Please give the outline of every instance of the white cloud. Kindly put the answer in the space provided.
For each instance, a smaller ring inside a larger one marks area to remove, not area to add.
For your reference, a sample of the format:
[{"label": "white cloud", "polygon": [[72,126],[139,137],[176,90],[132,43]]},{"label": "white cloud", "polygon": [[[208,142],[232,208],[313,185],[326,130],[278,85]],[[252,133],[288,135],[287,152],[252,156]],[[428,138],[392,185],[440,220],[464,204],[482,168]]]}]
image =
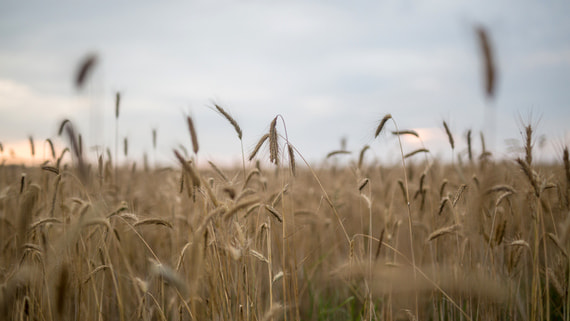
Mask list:
[{"label": "white cloud", "polygon": [[0,79],[0,112],[1,116],[0,125],[0,134],[4,137],[12,138],[26,136],[31,133],[35,133],[47,136],[53,132],[51,130],[57,126],[57,122],[63,119],[66,114],[71,115],[84,113],[88,105],[88,101],[83,97],[75,97],[73,98],[50,94],[41,93],[26,85],[9,79]]},{"label": "white cloud", "polygon": [[[471,23],[481,21],[489,25],[498,55],[500,83],[496,109],[508,117],[527,100],[529,104],[545,101],[545,128],[548,118],[559,114],[554,110],[568,105],[564,89],[536,81],[536,72],[567,66],[570,60],[569,50],[555,46],[569,29],[560,17],[563,10],[552,12],[553,18],[538,24],[551,9],[526,2],[510,12],[489,2],[468,5],[444,0],[419,4],[397,1],[349,4],[337,2],[219,3],[193,3],[178,5],[144,3],[127,10],[127,6],[109,12],[108,7],[74,4],[64,10],[56,7],[42,6],[44,14],[37,16],[25,10],[12,10],[10,19],[3,20],[7,30],[15,30],[0,54],[0,68],[4,73],[0,86],[1,137],[52,134],[61,116],[85,119],[95,99],[109,115],[113,104],[111,96],[118,89],[124,93],[124,115],[121,119],[120,136],[128,135],[143,148],[150,132],[150,126],[158,126],[163,143],[187,140],[181,111],[197,110],[206,153],[209,145],[217,145],[210,152],[217,157],[225,151],[225,140],[214,135],[216,127],[224,126],[204,108],[214,99],[230,109],[244,127],[245,137],[254,141],[277,112],[284,115],[293,136],[303,138],[322,133],[325,138],[307,146],[310,151],[321,152],[337,146],[339,137],[348,133],[363,141],[370,137],[375,119],[390,111],[404,127],[426,129],[424,139],[430,135],[430,126],[438,126],[441,118],[450,119],[459,127],[480,125],[484,116],[478,54]],[[102,58],[95,81],[101,91],[87,98],[69,93],[74,65],[84,52],[96,48]],[[564,84],[568,78],[561,74],[549,84]],[[114,135],[112,117],[104,131]],[[533,24],[526,24],[524,17],[532,12]],[[502,86],[505,81],[528,86]],[[526,35],[533,30],[531,42],[526,42]],[[533,85],[533,91],[523,89]]]}]

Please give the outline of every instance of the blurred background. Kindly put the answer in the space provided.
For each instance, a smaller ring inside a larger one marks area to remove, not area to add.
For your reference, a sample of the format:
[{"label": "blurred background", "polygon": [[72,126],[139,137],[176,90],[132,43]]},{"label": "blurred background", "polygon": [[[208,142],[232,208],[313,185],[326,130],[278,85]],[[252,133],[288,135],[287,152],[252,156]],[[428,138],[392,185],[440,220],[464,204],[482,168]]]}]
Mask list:
[{"label": "blurred background", "polygon": [[[4,147],[0,158],[10,162],[31,162],[28,136],[34,137],[37,161],[50,154],[45,139],[52,138],[60,150],[67,142],[56,134],[62,120],[68,117],[82,134],[86,150],[93,160],[101,150],[92,146],[115,149],[115,92],[122,92],[118,129],[121,155],[123,138],[129,138],[128,161],[140,160],[146,150],[150,160],[162,164],[176,164],[171,150],[181,144],[192,150],[185,115],[194,118],[200,144],[199,158],[213,160],[222,165],[241,164],[241,144],[229,123],[212,109],[215,102],[227,110],[241,125],[246,156],[267,129],[275,114],[284,116],[290,141],[312,162],[322,162],[328,152],[340,149],[343,138],[355,157],[366,143],[372,147],[367,157],[391,164],[400,158],[397,139],[388,132],[395,129],[390,122],[384,135],[374,139],[375,128],[386,113],[391,113],[401,129],[415,129],[433,155],[447,161],[465,154],[467,129],[472,129],[475,152],[480,152],[479,132],[484,131],[494,159],[515,157],[523,123],[530,121],[536,127],[536,160],[560,161],[562,147],[570,142],[570,25],[568,1],[475,1],[424,1],[238,1],[135,2],[59,1],[57,6],[41,1],[3,1],[0,5],[0,141]],[[495,98],[486,98],[480,45],[475,29],[483,25],[488,34],[497,69]],[[97,55],[97,62],[81,90],[74,83],[80,61],[90,54]],[[442,124],[445,119],[457,141],[453,157]],[[404,138],[404,153],[421,146],[417,138]],[[158,146],[153,152],[151,130],[156,129]]]}]

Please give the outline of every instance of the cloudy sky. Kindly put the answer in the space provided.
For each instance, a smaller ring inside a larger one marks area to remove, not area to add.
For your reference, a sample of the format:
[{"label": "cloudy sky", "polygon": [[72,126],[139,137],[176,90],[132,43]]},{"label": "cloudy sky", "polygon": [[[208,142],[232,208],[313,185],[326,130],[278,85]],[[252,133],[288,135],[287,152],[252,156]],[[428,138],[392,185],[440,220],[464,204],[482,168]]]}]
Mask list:
[{"label": "cloudy sky", "polygon": [[[304,156],[318,163],[329,152],[340,148],[341,138],[346,138],[348,149],[356,153],[366,144],[372,145],[370,157],[389,161],[397,159],[397,141],[389,134],[374,140],[374,130],[385,113],[391,113],[401,129],[416,129],[433,155],[448,159],[452,156],[441,123],[446,120],[457,140],[457,153],[465,150],[465,133],[484,131],[496,157],[513,157],[510,139],[520,139],[520,123],[531,118],[541,138],[541,158],[559,157],[563,145],[570,143],[570,28],[569,1],[427,1],[226,1],[144,2],[59,1],[57,7],[44,1],[3,1],[0,5],[0,142],[5,146],[1,158],[10,159],[10,149],[20,158],[29,155],[28,136],[34,136],[38,158],[44,155],[46,137],[62,144],[66,142],[56,136],[59,123],[67,117],[77,125],[88,146],[101,145],[115,149],[114,92],[122,92],[119,139],[129,138],[129,158],[139,158],[145,150],[159,161],[173,163],[172,150],[181,144],[192,149],[184,115],[192,115],[198,131],[201,158],[227,163],[241,158],[240,144],[231,126],[211,108],[216,102],[231,112],[244,130],[243,142],[246,154],[267,130],[274,115],[283,115],[290,140]],[[499,70],[496,100],[488,101],[484,96],[479,49],[474,29],[478,24],[487,27]],[[83,56],[95,52],[100,59],[84,90],[78,91],[73,85],[74,74]],[[417,140],[404,140],[404,152],[418,148]],[[159,148],[152,152],[152,128],[157,128]]]}]

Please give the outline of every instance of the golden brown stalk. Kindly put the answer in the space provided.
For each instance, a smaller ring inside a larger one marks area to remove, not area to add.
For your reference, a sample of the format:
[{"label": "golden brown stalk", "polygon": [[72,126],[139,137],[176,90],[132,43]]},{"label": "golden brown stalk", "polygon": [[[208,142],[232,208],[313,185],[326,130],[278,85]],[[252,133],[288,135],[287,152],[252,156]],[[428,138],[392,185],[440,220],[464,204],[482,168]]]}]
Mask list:
[{"label": "golden brown stalk", "polygon": [[509,246],[519,246],[527,248],[530,252],[531,249],[530,246],[527,241],[520,239],[518,240],[512,241],[510,244],[509,242]]},{"label": "golden brown stalk", "polygon": [[236,203],[240,201],[242,199],[247,196],[252,195],[257,193],[258,192],[250,188],[244,188],[240,193],[235,196],[235,201]]},{"label": "golden brown stalk", "polygon": [[329,158],[336,155],[344,155],[352,153],[350,151],[342,150],[334,150],[336,151],[332,151],[327,154],[326,158]]},{"label": "golden brown stalk", "polygon": [[261,261],[267,263],[269,263],[269,260],[260,253],[259,252],[252,249],[249,249],[249,254]]},{"label": "golden brown stalk", "polygon": [[189,242],[185,244],[180,252],[180,253],[178,257],[176,267],[176,271],[180,271],[180,266],[181,268],[182,264],[186,250],[193,244]]},{"label": "golden brown stalk", "polygon": [[562,244],[558,237],[554,234],[549,232],[547,235],[554,243],[556,246],[566,258],[567,260],[569,257],[569,255],[566,249]]},{"label": "golden brown stalk", "polygon": [[381,133],[387,121],[392,118],[392,115],[390,114],[386,114],[382,119],[379,124],[375,132],[375,139]]},{"label": "golden brown stalk", "polygon": [[283,221],[283,219],[281,215],[276,209],[271,206],[267,204],[266,203],[265,207],[269,213],[270,212],[281,224]]},{"label": "golden brown stalk", "polygon": [[564,160],[564,171],[566,174],[566,183],[570,188],[570,158],[568,155],[568,147],[564,147],[564,151],[562,156]]},{"label": "golden brown stalk", "polygon": [[[370,210],[372,206],[372,202],[369,197],[364,194],[360,194],[360,197],[365,201],[366,205],[366,207]],[[370,238],[369,240],[371,240]]]},{"label": "golden brown stalk", "polygon": [[382,229],[379,239],[379,241],[375,256],[375,260],[377,260],[379,256],[383,240],[385,229]]},{"label": "golden brown stalk", "polygon": [[505,232],[506,228],[507,220],[503,220],[497,227],[495,232],[495,236],[494,240],[496,245],[500,245],[503,239]]},{"label": "golden brown stalk", "polygon": [[488,98],[493,98],[495,90],[496,70],[491,46],[487,32],[485,28],[481,26],[475,28],[479,39],[479,44],[481,52],[484,67],[485,81],[485,88],[486,94]]},{"label": "golden brown stalk", "polygon": [[35,150],[34,141],[32,136],[29,136],[29,141],[30,145],[31,155],[32,157],[35,156]]},{"label": "golden brown stalk", "polygon": [[537,181],[534,172],[526,162],[520,158],[517,158],[517,162],[521,168],[534,189],[535,193],[535,194],[538,198],[540,195],[540,189]]},{"label": "golden brown stalk", "polygon": [[564,151],[562,156],[564,163],[564,171],[566,174],[566,206],[567,208],[570,202],[570,197],[569,193],[570,189],[570,160],[568,156],[568,147],[564,147]]},{"label": "golden brown stalk", "polygon": [[[184,182],[186,178],[185,171],[182,171],[180,176],[179,183],[179,193],[182,194],[184,190]],[[188,189],[189,193],[191,190],[192,189]]]},{"label": "golden brown stalk", "polygon": [[495,207],[498,207],[501,202],[507,197],[514,194],[508,191],[503,193],[498,196],[496,201],[495,203]]},{"label": "golden brown stalk", "polygon": [[57,223],[60,224],[63,222],[59,219],[55,218],[51,217],[53,218],[45,218],[38,221],[34,223],[30,226],[30,230],[32,230],[45,224],[53,224]]},{"label": "golden brown stalk", "polygon": [[423,210],[425,203],[425,198],[427,191],[424,187],[424,183],[426,175],[426,172],[424,171],[421,176],[420,179],[420,185],[418,189],[414,195],[414,200],[419,196],[421,196],[420,210]]},{"label": "golden brown stalk", "polygon": [[229,182],[229,180],[226,175],[222,172],[222,170],[215,165],[215,163],[208,161],[209,164],[214,170],[225,182]]},{"label": "golden brown stalk", "polygon": [[247,186],[247,185],[254,175],[260,175],[260,174],[259,170],[255,168],[250,171],[246,177],[244,184],[244,187]]},{"label": "golden brown stalk", "polygon": [[440,187],[439,194],[440,198],[443,198],[443,193],[444,195],[445,188],[448,182],[447,178],[446,180],[445,178],[442,182],[441,186]]},{"label": "golden brown stalk", "polygon": [[51,166],[43,165],[45,166],[41,166],[41,169],[47,171],[51,172],[57,175],[59,175],[59,169],[55,167]]},{"label": "golden brown stalk", "polygon": [[503,184],[498,184],[500,185],[496,185],[488,189],[485,193],[488,194],[496,192],[510,192],[508,193],[513,194],[516,192],[513,187]]},{"label": "golden brown stalk", "polygon": [[92,71],[97,63],[98,59],[97,54],[91,53],[84,57],[79,66],[76,72],[75,84],[78,90],[83,87],[87,77],[92,73]]},{"label": "golden brown stalk", "polygon": [[526,162],[530,167],[532,164],[532,151],[533,147],[532,138],[532,128],[530,124],[526,126],[525,127],[525,131],[524,135],[525,141],[525,158]]},{"label": "golden brown stalk", "polygon": [[458,189],[453,200],[452,205],[454,208],[455,206],[463,194],[466,189],[467,189],[467,185],[466,184],[462,184]]},{"label": "golden brown stalk", "polygon": [[358,188],[361,193],[362,191],[365,187],[366,186],[368,185],[369,181],[369,179],[368,178],[364,178],[364,180],[363,178],[359,184],[359,187]]},{"label": "golden brown stalk", "polygon": [[284,273],[283,275],[283,271],[281,271],[276,274],[275,274],[273,278],[272,283],[274,283],[278,281],[283,278]]},{"label": "golden brown stalk", "polygon": [[108,265],[102,265],[100,266],[99,266],[89,273],[89,274],[85,279],[83,282],[84,283],[86,283],[90,281],[94,275],[98,273],[100,271],[102,271],[106,269],[108,269],[111,267]]},{"label": "golden brown stalk", "polygon": [[173,227],[171,223],[163,219],[157,218],[149,218],[136,222],[133,226],[135,227],[143,225],[160,225],[173,229]]},{"label": "golden brown stalk", "polygon": [[194,166],[192,166],[187,162],[184,159],[177,150],[174,150],[174,153],[177,158],[183,167],[185,171],[189,174],[193,184],[193,186],[197,187],[201,187],[201,182],[200,178],[198,174],[194,168]]},{"label": "golden brown stalk", "polygon": [[429,153],[429,150],[425,148],[421,148],[413,151],[404,155],[404,158],[408,158],[413,156],[419,153]]},{"label": "golden brown stalk", "polygon": [[65,125],[69,123],[70,122],[69,119],[64,119],[61,123],[58,130],[58,136],[61,136],[65,127]]},{"label": "golden brown stalk", "polygon": [[24,191],[26,180],[26,173],[22,173],[21,175],[20,184],[20,189],[19,193],[22,194]]},{"label": "golden brown stalk", "polygon": [[406,187],[405,189],[404,182],[402,180],[398,180],[398,183],[402,192],[404,200],[406,203],[407,204],[409,203],[407,191],[406,193]]},{"label": "golden brown stalk", "polygon": [[58,175],[56,179],[55,184],[54,192],[52,197],[52,201],[50,211],[50,217],[53,217],[55,212],[55,206],[60,184],[62,176],[60,175]]},{"label": "golden brown stalk", "polygon": [[186,172],[182,171],[180,176],[179,183],[179,193],[181,194],[183,192],[184,188],[185,173]]},{"label": "golden brown stalk", "polygon": [[288,143],[287,145],[289,158],[290,166],[293,176],[296,176],[296,165],[295,160],[294,151],[291,145]]},{"label": "golden brown stalk", "polygon": [[248,159],[249,159],[250,162],[255,156],[258,152],[265,141],[269,138],[269,134],[267,133],[265,133],[257,143],[254,149],[251,153]]},{"label": "golden brown stalk", "polygon": [[481,147],[482,149],[481,153],[481,157],[487,153],[486,147],[485,140],[483,132],[480,132]]},{"label": "golden brown stalk", "polygon": [[395,135],[411,135],[416,137],[419,138],[419,134],[416,131],[412,130],[402,130],[398,131],[392,131],[392,134]]},{"label": "golden brown stalk", "polygon": [[455,224],[453,225],[441,228],[433,232],[429,235],[427,240],[430,241],[434,240],[435,239],[444,235],[452,233],[456,233],[460,225],[459,224]]},{"label": "golden brown stalk", "polygon": [[88,178],[87,175],[87,167],[84,161],[82,153],[82,148],[81,148],[74,130],[73,126],[70,124],[65,127],[71,144],[71,149],[75,155],[77,160],[78,165],[79,175],[82,181],[84,181]]},{"label": "golden brown stalk", "polygon": [[285,193],[287,193],[289,185],[287,184],[286,184],[273,199],[270,206],[275,207],[278,205],[282,198]]},{"label": "golden brown stalk", "polygon": [[278,115],[273,120],[270,125],[269,139],[270,145],[270,161],[276,165],[280,164],[279,163],[278,155],[279,153],[278,138],[276,127]]},{"label": "golden brown stalk", "polygon": [[[218,207],[219,203],[216,196],[210,186],[210,184],[205,184],[203,185],[206,191],[207,196],[215,207]],[[199,177],[198,178],[199,180]]]},{"label": "golden brown stalk", "polygon": [[236,120],[227,113],[223,108],[216,104],[215,103],[215,107],[219,113],[227,119],[234,128],[240,140],[242,139],[242,131],[239,125]]},{"label": "golden brown stalk", "polygon": [[193,150],[193,151],[196,155],[199,149],[198,141],[196,131],[193,122],[192,118],[189,116],[187,116],[187,121],[190,134],[192,142]]},{"label": "golden brown stalk", "polygon": [[48,138],[47,140],[46,138],[46,142],[48,142],[50,148],[52,159],[56,159],[55,150],[52,140]]},{"label": "golden brown stalk", "polygon": [[446,204],[449,203],[449,198],[447,197],[445,197],[441,200],[438,212],[438,215],[441,215],[444,209]]},{"label": "golden brown stalk", "polygon": [[262,203],[255,203],[255,204],[251,206],[246,209],[246,215],[243,217],[247,217],[250,214],[255,210],[260,208],[261,204]]},{"label": "golden brown stalk", "polygon": [[369,145],[365,145],[361,150],[359,155],[358,168],[362,168],[362,166],[364,158],[365,153],[370,147]]},{"label": "golden brown stalk", "polygon": [[420,177],[419,186],[419,190],[421,193],[424,189],[424,184],[426,176],[426,172],[424,171]]},{"label": "golden brown stalk", "polygon": [[467,135],[468,153],[468,157],[470,162],[472,162],[473,159],[472,154],[471,135],[472,134],[471,130],[468,130]]},{"label": "golden brown stalk", "polygon": [[[43,253],[42,248],[38,245],[31,243],[25,243],[27,244],[23,244],[22,248],[24,253],[29,252]],[[23,256],[22,259],[23,261]],[[20,262],[22,262],[21,260]]]},{"label": "golden brown stalk", "polygon": [[128,210],[128,204],[124,201],[120,203],[117,209],[110,213],[105,216],[108,218],[110,218],[123,212],[127,210]]},{"label": "golden brown stalk", "polygon": [[28,229],[34,213],[34,209],[40,195],[41,189],[38,185],[34,184],[30,184],[24,194],[20,206],[20,210],[18,218],[17,231],[17,240],[19,245],[24,244],[27,239]]},{"label": "golden brown stalk", "polygon": [[118,119],[119,117],[120,110],[121,94],[120,92],[116,92],[115,97],[115,118]]},{"label": "golden brown stalk", "polygon": [[259,202],[260,201],[256,197],[252,197],[254,198],[245,199],[235,205],[227,210],[223,215],[224,219],[227,219],[239,211]]},{"label": "golden brown stalk", "polygon": [[454,149],[454,140],[450,130],[446,122],[444,121],[443,120],[443,125],[445,130],[448,137],[448,139],[452,149]]},{"label": "golden brown stalk", "polygon": [[478,189],[480,188],[480,184],[479,180],[475,174],[473,174],[472,178],[475,184]]}]

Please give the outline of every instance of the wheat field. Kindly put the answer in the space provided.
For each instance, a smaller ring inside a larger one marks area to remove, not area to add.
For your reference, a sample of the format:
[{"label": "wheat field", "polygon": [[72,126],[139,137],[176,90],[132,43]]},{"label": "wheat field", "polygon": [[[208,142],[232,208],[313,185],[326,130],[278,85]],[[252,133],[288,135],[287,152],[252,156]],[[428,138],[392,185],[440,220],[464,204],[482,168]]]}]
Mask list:
[{"label": "wheat field", "polygon": [[[450,320],[570,320],[569,273],[569,209],[570,165],[567,148],[562,149],[558,163],[546,165],[533,162],[533,127],[525,125],[520,158],[499,160],[483,148],[476,153],[469,131],[465,161],[449,163],[436,159],[424,148],[401,156],[401,164],[387,165],[367,157],[367,151],[377,147],[365,146],[360,151],[332,150],[320,164],[309,164],[288,138],[283,117],[276,116],[253,150],[243,152],[243,166],[224,168],[200,157],[199,136],[190,117],[186,118],[192,141],[191,152],[174,150],[172,167],[142,165],[118,166],[109,150],[91,164],[84,156],[80,136],[69,121],[63,121],[59,134],[69,138],[69,148],[56,151],[49,140],[53,153],[41,166],[0,165],[0,314],[6,320]],[[411,130],[400,130],[389,114],[378,123],[376,140],[391,135],[419,135]],[[241,127],[221,106],[215,106],[241,140]],[[448,134],[450,151],[454,149],[454,139],[445,121],[441,129]],[[67,163],[62,156],[69,153],[73,160]],[[117,118],[120,98],[117,94]]]}]

